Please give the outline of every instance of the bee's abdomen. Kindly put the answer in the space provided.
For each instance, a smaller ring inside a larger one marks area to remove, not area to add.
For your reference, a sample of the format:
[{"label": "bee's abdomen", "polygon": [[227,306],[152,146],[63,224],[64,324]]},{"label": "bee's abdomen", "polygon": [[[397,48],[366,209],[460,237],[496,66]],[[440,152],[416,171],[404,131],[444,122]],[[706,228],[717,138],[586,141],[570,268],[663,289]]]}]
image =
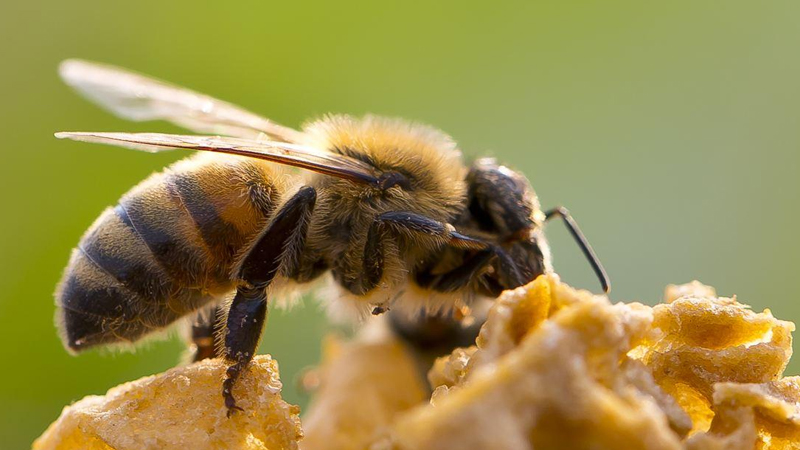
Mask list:
[{"label": "bee's abdomen", "polygon": [[152,176],[126,194],[115,207],[107,209],[83,237],[74,251],[56,294],[65,344],[73,350],[81,350],[95,345],[136,340],[152,331],[162,328],[207,303],[231,288],[230,271],[237,254],[265,222],[277,199],[268,168],[257,161],[219,157],[215,158],[193,158],[179,162],[164,172]]}]

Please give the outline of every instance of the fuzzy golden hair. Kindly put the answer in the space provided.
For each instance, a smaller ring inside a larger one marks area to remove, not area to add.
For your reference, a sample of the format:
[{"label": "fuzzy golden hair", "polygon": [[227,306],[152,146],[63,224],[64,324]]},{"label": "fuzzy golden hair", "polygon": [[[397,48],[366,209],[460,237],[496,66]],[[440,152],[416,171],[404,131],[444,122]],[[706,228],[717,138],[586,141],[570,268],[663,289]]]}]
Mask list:
[{"label": "fuzzy golden hair", "polygon": [[[399,119],[368,115],[360,119],[345,115],[328,115],[322,119],[306,124],[303,130],[310,146],[367,160],[378,169],[384,171],[399,171],[413,179],[415,189],[403,200],[411,207],[427,214],[440,215],[442,210],[450,212],[462,205],[466,194],[465,176],[467,170],[462,160],[462,155],[456,144],[450,136],[432,127]],[[350,185],[363,194],[363,187]]]},{"label": "fuzzy golden hair", "polygon": [[[448,224],[465,206],[467,169],[462,160],[462,154],[450,136],[434,128],[402,120],[369,115],[361,118],[343,115],[330,115],[304,126],[305,144],[365,161],[383,172],[397,171],[407,177],[411,183],[411,189],[392,188],[385,191],[375,187],[356,184],[344,180],[312,174],[310,183],[317,188],[319,197],[309,231],[308,246],[328,255],[335,255],[343,262],[339,265],[344,277],[357,277],[369,227],[379,214],[391,211],[410,211]],[[388,240],[385,244],[384,276],[380,285],[367,295],[354,295],[334,282],[324,295],[333,303],[345,305],[333,306],[338,311],[355,311],[361,316],[373,306],[401,303],[400,297],[389,293],[404,289],[399,286],[406,282],[415,262],[443,244],[443,238],[431,236],[415,236],[407,239]],[[331,231],[343,229],[343,223],[350,232],[346,240]],[[422,305],[415,301],[415,310],[431,302],[423,301]],[[440,300],[434,303],[453,303]],[[438,304],[434,309],[442,309]]]}]

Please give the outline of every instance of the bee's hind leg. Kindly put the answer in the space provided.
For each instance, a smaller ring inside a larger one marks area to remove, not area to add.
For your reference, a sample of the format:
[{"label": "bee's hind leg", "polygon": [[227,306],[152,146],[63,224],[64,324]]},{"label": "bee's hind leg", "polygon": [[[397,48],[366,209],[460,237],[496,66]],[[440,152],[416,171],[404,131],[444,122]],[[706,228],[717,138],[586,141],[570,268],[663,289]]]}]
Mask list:
[{"label": "bee's hind leg", "polygon": [[223,317],[221,313],[222,305],[217,304],[198,311],[195,317],[191,323],[189,349],[189,361],[196,362],[206,359],[221,356],[217,353],[216,338],[216,331],[222,327],[222,323]]},{"label": "bee's hind leg", "polygon": [[309,219],[316,200],[316,190],[311,187],[303,187],[284,204],[246,254],[238,270],[238,284],[235,296],[228,311],[224,341],[225,359],[229,364],[223,384],[222,392],[229,417],[234,410],[242,411],[241,407],[237,406],[232,391],[236,381],[251,361],[256,351],[267,314],[267,288],[286,261],[297,259],[297,254],[302,248],[305,240]]}]

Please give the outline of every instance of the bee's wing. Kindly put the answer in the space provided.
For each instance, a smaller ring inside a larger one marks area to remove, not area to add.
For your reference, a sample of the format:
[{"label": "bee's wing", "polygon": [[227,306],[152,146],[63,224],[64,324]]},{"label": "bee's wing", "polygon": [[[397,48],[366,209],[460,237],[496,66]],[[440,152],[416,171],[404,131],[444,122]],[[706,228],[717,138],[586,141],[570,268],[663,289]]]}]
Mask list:
[{"label": "bee's wing", "polygon": [[116,67],[72,59],[60,63],[59,73],[64,82],[88,98],[121,118],[134,121],[165,120],[196,132],[227,135],[242,138],[255,138],[263,132],[272,139],[287,142],[299,142],[302,134],[295,130],[279,125],[251,112],[218,99]]},{"label": "bee's wing", "polygon": [[316,172],[363,183],[378,184],[378,174],[371,166],[356,159],[306,146],[281,142],[260,141],[228,137],[165,134],[157,133],[68,132],[55,133],[56,138],[65,138],[80,141],[106,144],[150,152],[178,149],[187,149],[231,154],[261,159],[298,167]]}]

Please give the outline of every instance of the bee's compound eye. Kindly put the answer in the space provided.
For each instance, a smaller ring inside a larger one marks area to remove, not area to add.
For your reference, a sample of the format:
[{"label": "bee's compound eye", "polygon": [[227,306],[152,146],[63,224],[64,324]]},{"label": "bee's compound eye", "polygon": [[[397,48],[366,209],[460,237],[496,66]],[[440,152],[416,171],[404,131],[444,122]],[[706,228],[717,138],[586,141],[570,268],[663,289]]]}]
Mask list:
[{"label": "bee's compound eye", "polygon": [[410,190],[411,186],[409,181],[407,177],[400,173],[392,171],[382,173],[379,179],[379,185],[382,190],[387,190],[395,186],[398,186],[404,190]]}]

